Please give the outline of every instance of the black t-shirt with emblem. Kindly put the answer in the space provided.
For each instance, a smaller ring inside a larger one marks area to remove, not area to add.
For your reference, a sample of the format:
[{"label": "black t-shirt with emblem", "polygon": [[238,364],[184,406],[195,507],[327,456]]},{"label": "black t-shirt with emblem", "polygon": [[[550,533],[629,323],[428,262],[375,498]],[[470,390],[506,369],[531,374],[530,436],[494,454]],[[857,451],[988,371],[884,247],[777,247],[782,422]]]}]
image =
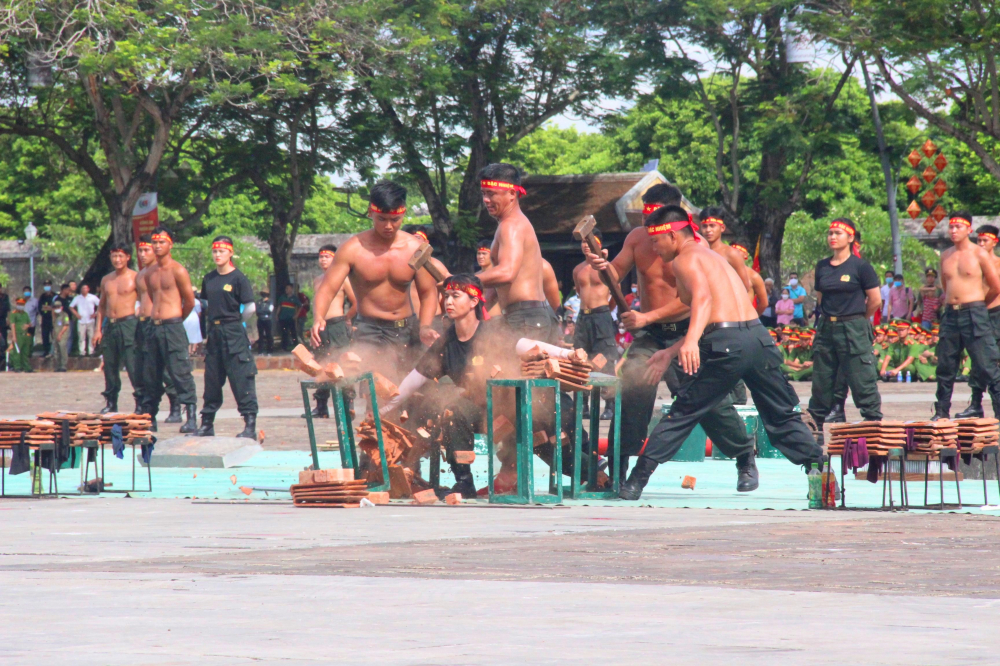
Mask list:
[{"label": "black t-shirt with emblem", "polygon": [[240,270],[236,269],[225,275],[220,275],[216,269],[212,271],[204,277],[201,289],[201,297],[207,300],[207,307],[206,316],[209,321],[239,321],[241,317],[240,306],[254,302],[253,288],[248,279]]},{"label": "black t-shirt with emblem", "polygon": [[826,258],[818,262],[815,271],[815,291],[822,293],[821,310],[824,315],[839,317],[866,313],[865,290],[880,287],[878,276],[869,263],[852,254],[847,260],[836,266],[831,265],[832,258]]},{"label": "black t-shirt with emblem", "polygon": [[456,386],[465,387],[471,369],[468,365],[479,366],[486,364],[483,352],[492,327],[488,322],[480,322],[474,335],[468,340],[463,342],[458,339],[453,325],[448,328],[419,359],[415,369],[422,375],[430,379],[439,379],[444,376],[449,376]]}]

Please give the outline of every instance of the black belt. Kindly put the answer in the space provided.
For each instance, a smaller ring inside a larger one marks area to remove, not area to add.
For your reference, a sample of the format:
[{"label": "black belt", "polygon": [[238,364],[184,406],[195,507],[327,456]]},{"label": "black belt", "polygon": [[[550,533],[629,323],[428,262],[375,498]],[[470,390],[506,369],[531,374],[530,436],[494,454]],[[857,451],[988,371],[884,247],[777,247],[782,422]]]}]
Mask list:
[{"label": "black belt", "polygon": [[327,325],[332,325],[347,321],[347,317],[346,316],[334,317],[325,320]]},{"label": "black belt", "polygon": [[731,328],[736,329],[749,329],[753,327],[762,325],[761,324],[758,318],[753,320],[737,322],[717,322],[706,325],[703,334],[707,334],[719,329],[727,329]]},{"label": "black belt", "polygon": [[153,325],[156,326],[160,326],[162,325],[183,323],[183,317],[172,317],[174,318],[160,319],[152,319]]},{"label": "black belt", "polygon": [[359,322],[367,323],[378,327],[387,328],[405,328],[416,315],[411,315],[405,318],[396,320],[386,320],[359,315],[357,318]]},{"label": "black belt", "polygon": [[139,316],[139,321],[141,322],[145,322],[149,320],[151,318],[148,316]]},{"label": "black belt", "polygon": [[867,318],[866,314],[862,313],[861,314],[857,314],[837,316],[828,316],[824,315],[824,319],[825,319],[831,322],[844,322],[859,319]]},{"label": "black belt", "polygon": [[585,315],[605,313],[610,311],[610,306],[600,306],[596,308],[586,309],[582,309],[581,314]]},{"label": "black belt", "polygon": [[994,314],[1000,312],[1000,305],[988,309],[988,313],[990,314]]},{"label": "black belt", "polygon": [[218,319],[210,321],[214,325],[219,325],[233,323],[240,323],[240,319],[231,319],[228,318],[224,319]]},{"label": "black belt", "polygon": [[114,324],[136,319],[136,315],[128,315],[128,316],[117,318],[109,318],[109,323]]},{"label": "black belt", "polygon": [[523,310],[543,309],[549,307],[549,304],[545,301],[522,301],[520,302],[512,303],[502,309],[502,314],[507,314]]},{"label": "black belt", "polygon": [[665,322],[649,324],[642,328],[641,331],[658,332],[686,332],[689,326],[690,320],[689,318],[674,322]]},{"label": "black belt", "polygon": [[946,307],[949,310],[953,310],[955,311],[971,309],[978,307],[985,307],[986,304],[985,301],[975,301],[973,302],[962,303],[956,304],[947,304]]}]

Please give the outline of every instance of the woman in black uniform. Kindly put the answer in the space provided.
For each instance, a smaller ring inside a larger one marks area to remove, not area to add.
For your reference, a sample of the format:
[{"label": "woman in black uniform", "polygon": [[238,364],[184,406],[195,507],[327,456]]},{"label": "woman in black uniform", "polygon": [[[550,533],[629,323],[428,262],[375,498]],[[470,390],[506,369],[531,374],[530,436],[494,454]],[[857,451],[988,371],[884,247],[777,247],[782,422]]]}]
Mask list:
[{"label": "woman in black uniform", "polygon": [[204,277],[201,289],[202,298],[207,300],[206,317],[208,332],[206,344],[204,404],[201,425],[197,432],[197,436],[214,436],[214,418],[223,401],[222,390],[228,377],[240,413],[245,423],[245,429],[236,436],[257,440],[256,419],[258,411],[255,383],[257,369],[245,328],[245,323],[255,312],[253,288],[246,276],[233,265],[233,240],[227,236],[218,236],[213,240],[212,257],[217,268]]},{"label": "woman in black uniform", "polygon": [[815,290],[820,294],[822,315],[813,345],[812,395],[808,410],[820,428],[834,405],[838,374],[851,390],[855,406],[860,410],[863,420],[882,420],[881,399],[878,390],[878,372],[872,350],[873,334],[870,318],[881,306],[880,285],[878,277],[871,265],[860,257],[859,245],[856,240],[858,233],[853,222],[846,218],[839,218],[832,221],[826,237],[834,256],[818,261],[815,272]]},{"label": "woman in black uniform", "polygon": [[[446,457],[457,483],[451,490],[437,489],[439,496],[458,491],[465,498],[476,498],[476,492],[470,464],[457,463],[455,452],[474,450],[474,433],[483,431],[486,380],[493,365],[486,362],[487,353],[498,348],[497,344],[489,344],[491,326],[483,324],[487,318],[481,282],[474,276],[465,274],[448,277],[444,287],[445,314],[452,324],[419,359],[416,366],[398,387],[399,394],[379,411],[385,415],[398,408],[419,390],[424,398],[411,406],[411,415],[418,424],[429,418],[438,423],[446,450]],[[433,390],[421,391],[426,383],[448,376],[457,388],[451,391],[432,383]]]}]

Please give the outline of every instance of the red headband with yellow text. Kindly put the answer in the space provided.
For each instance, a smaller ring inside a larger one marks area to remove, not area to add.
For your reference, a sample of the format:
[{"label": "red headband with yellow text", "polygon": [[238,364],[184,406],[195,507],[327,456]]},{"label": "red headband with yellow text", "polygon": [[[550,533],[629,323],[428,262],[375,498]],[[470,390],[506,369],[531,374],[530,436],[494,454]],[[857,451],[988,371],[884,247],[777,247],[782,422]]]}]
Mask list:
[{"label": "red headband with yellow text", "polygon": [[319,251],[319,257],[323,257],[326,256],[331,258],[335,258],[335,253],[333,251],[326,249]]},{"label": "red headband with yellow text", "polygon": [[[742,245],[738,243],[732,243],[731,246],[735,248],[743,254],[745,258],[749,258],[749,252],[748,248],[747,248]],[[703,219],[702,224],[706,223]],[[714,218],[709,218],[712,219]]]},{"label": "red headband with yellow text", "polygon": [[994,234],[987,232],[979,232],[978,237],[986,238],[991,240],[995,243],[999,242],[998,241],[998,236]]},{"label": "red headband with yellow text", "polygon": [[162,232],[152,233],[152,241],[165,241],[173,244],[173,240],[168,233]]},{"label": "red headband with yellow text", "polygon": [[955,216],[950,218],[949,224],[953,224],[957,223],[966,225],[970,227],[972,225],[971,221],[966,219],[962,217]]},{"label": "red headband with yellow text", "polygon": [[853,236],[856,235],[856,229],[847,224],[839,220],[835,220],[831,222],[829,229],[832,230],[839,230],[844,232]]},{"label": "red headband with yellow text", "polygon": [[233,253],[234,247],[232,243],[224,240],[220,240],[213,242],[212,247],[213,250],[219,249],[222,250],[228,250]]},{"label": "red headband with yellow text", "polygon": [[659,208],[663,207],[666,204],[658,203],[646,203],[643,207],[642,215],[648,215],[652,213]]},{"label": "red headband with yellow text", "polygon": [[481,189],[510,190],[515,192],[521,196],[525,195],[526,191],[522,186],[502,181],[492,180],[484,180],[481,181]]},{"label": "red headband with yellow text", "polygon": [[145,249],[150,249],[152,248],[151,243],[143,241],[139,241],[136,246],[140,249],[147,248]]},{"label": "red headband with yellow text", "polygon": [[425,243],[429,243],[429,240],[427,235],[424,231],[420,230],[419,230],[413,233],[413,235],[419,238]]},{"label": "red headband with yellow text", "polygon": [[[646,227],[647,234],[651,236],[666,233],[670,231],[678,231],[686,226],[690,226],[695,233],[699,230],[699,226],[694,222],[690,213],[687,213],[687,219],[678,221],[668,222]],[[695,235],[695,241],[700,240]]]},{"label": "red headband with yellow text", "polygon": [[701,220],[701,225],[712,223],[718,224],[724,227],[726,226],[724,221],[722,219],[715,217],[707,217]]},{"label": "red headband with yellow text", "polygon": [[370,202],[369,208],[369,212],[372,213],[390,214],[391,215],[404,214],[406,211],[406,207],[405,205],[398,207],[394,209],[382,209]]},{"label": "red headband with yellow text", "polygon": [[461,291],[472,297],[479,299],[480,303],[485,303],[485,299],[483,293],[479,288],[472,284],[462,284],[456,281],[450,281],[445,284],[445,291],[455,290],[456,291]]}]

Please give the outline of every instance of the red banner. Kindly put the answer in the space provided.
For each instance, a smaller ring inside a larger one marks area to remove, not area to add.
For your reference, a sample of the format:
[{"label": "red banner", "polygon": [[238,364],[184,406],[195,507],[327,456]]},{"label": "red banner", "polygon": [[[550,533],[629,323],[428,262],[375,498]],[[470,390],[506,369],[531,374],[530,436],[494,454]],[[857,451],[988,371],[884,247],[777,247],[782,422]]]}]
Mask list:
[{"label": "red banner", "polygon": [[153,192],[149,193],[143,193],[134,207],[132,219],[133,229],[133,242],[137,245],[139,239],[141,235],[149,233],[158,225],[157,193]]}]

